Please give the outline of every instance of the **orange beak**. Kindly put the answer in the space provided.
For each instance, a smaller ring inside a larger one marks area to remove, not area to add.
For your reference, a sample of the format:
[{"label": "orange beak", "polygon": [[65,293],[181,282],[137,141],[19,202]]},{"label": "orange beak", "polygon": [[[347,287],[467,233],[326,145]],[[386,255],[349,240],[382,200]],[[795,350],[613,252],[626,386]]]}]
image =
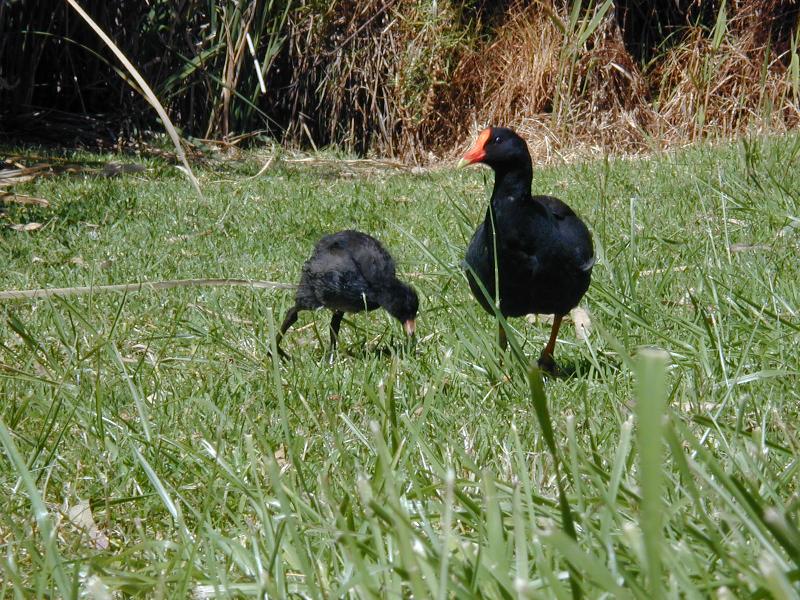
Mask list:
[{"label": "orange beak", "polygon": [[416,324],[414,319],[409,319],[403,323],[404,329],[408,336],[412,336],[415,334]]},{"label": "orange beak", "polygon": [[486,154],[484,146],[491,136],[491,128],[485,128],[479,135],[474,145],[462,158],[457,167],[461,167],[482,161]]}]

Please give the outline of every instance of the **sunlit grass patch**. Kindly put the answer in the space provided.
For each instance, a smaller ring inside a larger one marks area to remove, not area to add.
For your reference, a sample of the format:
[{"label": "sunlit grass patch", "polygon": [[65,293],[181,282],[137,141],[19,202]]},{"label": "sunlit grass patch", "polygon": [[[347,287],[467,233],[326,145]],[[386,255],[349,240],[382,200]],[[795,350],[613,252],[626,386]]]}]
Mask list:
[{"label": "sunlit grass patch", "polygon": [[[394,253],[402,275],[421,292],[416,353],[404,352],[400,327],[381,311],[346,318],[336,364],[325,362],[328,314],[306,313],[282,343],[293,359],[276,365],[270,352],[276,325],[292,301],[291,290],[192,288],[4,302],[0,330],[1,545],[0,597],[117,592],[147,596],[391,597],[550,596],[707,596],[727,587],[736,596],[770,596],[796,588],[800,545],[796,524],[800,281],[797,137],[781,137],[716,148],[702,147],[645,161],[606,161],[536,171],[533,189],[564,198],[590,224],[600,260],[584,304],[593,328],[586,341],[565,326],[556,357],[573,375],[530,389],[526,366],[496,353],[494,324],[473,301],[458,266],[469,236],[484,214],[491,177],[484,172],[378,170],[346,175],[328,160],[324,178],[315,164],[279,162],[252,180],[263,163],[255,160],[233,172],[200,170],[205,202],[165,165],[148,164],[149,171],[108,179],[62,176],[17,186],[17,192],[49,200],[50,206],[9,206],[3,224],[44,223],[37,231],[1,230],[2,290],[211,277],[295,282],[313,244],[322,234],[352,226],[376,236]],[[524,354],[535,359],[549,329],[545,322],[511,321]],[[567,513],[574,523],[574,539],[563,524]],[[652,355],[665,357],[643,369],[642,361]],[[551,425],[553,449],[542,433]]]}]

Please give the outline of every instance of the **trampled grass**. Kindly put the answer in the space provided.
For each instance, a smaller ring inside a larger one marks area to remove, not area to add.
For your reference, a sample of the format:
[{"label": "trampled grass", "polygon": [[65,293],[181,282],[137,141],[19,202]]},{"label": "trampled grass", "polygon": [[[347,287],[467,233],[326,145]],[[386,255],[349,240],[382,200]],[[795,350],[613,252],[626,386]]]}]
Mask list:
[{"label": "trampled grass", "polygon": [[[107,179],[66,176],[35,181],[17,190],[50,200],[50,208],[9,207],[7,221],[45,223],[37,232],[2,230],[0,289],[15,289],[206,277],[250,278],[294,282],[316,238],[335,229],[357,227],[384,240],[420,294],[419,340],[412,355],[403,348],[401,328],[382,311],[346,319],[338,361],[329,367],[325,359],[329,313],[305,314],[283,342],[293,361],[276,364],[270,354],[276,325],[291,302],[291,291],[209,288],[88,295],[3,303],[0,327],[0,487],[0,597],[284,597],[614,597],[790,597],[798,591],[800,543],[797,521],[800,228],[800,137],[781,137],[715,148],[703,147],[648,160],[596,162],[538,170],[533,187],[568,201],[592,227],[599,259],[586,300],[594,329],[586,342],[565,326],[555,356],[570,376],[540,383],[511,357],[498,361],[494,325],[472,299],[458,265],[470,234],[483,215],[492,179],[489,171],[356,172],[348,165],[279,163],[256,179],[257,161],[198,172],[206,198],[202,202],[173,168],[154,163],[146,174]],[[513,320],[518,344],[529,358],[536,357],[548,333],[547,324]]]}]

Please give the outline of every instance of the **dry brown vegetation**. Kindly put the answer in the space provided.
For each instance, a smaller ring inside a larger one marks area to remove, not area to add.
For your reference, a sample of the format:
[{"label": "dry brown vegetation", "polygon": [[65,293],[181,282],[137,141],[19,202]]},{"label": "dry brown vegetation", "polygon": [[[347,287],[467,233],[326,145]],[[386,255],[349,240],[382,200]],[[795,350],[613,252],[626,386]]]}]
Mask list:
[{"label": "dry brown vegetation", "polygon": [[[787,130],[798,124],[798,4],[796,0],[673,1],[599,0],[594,2],[446,0],[434,2],[390,0],[253,0],[236,4],[206,0],[184,0],[174,11],[168,2],[153,2],[145,15],[139,3],[124,0],[116,7],[97,10],[95,16],[140,69],[187,135],[238,142],[241,132],[259,130],[288,144],[311,147],[334,144],[351,151],[422,161],[455,153],[480,126],[502,123],[522,130],[540,161],[575,153],[632,153],[688,143],[701,138],[737,135],[751,129]],[[0,107],[6,131],[28,140],[57,134],[64,143],[111,139],[124,140],[147,129],[153,120],[145,105],[120,77],[108,53],[61,3],[38,0],[0,5]],[[108,129],[108,109],[128,116]],[[261,68],[268,93],[260,93],[255,68]],[[255,41],[255,57],[248,52],[247,33]],[[84,131],[99,122],[107,129]],[[92,117],[78,122],[75,112]]]},{"label": "dry brown vegetation", "polygon": [[628,153],[685,144],[701,138],[734,136],[751,129],[782,131],[798,125],[797,66],[797,7],[794,2],[743,1],[714,14],[713,23],[694,22],[677,28],[651,61],[643,65],[634,58],[620,26],[621,1],[607,11],[582,42],[581,20],[584,28],[601,7],[583,14],[571,29],[564,9],[539,3],[513,11],[489,44],[473,51],[456,72],[455,85],[472,90],[472,123],[508,123],[526,133],[535,154],[541,161],[566,154],[605,153]]},{"label": "dry brown vegetation", "polygon": [[601,20],[585,42],[580,46],[581,31],[569,27],[556,12],[537,6],[516,13],[498,29],[499,36],[464,62],[456,76],[456,84],[473,89],[473,123],[501,123],[513,126],[527,134],[534,154],[540,157],[549,157],[568,151],[585,151],[592,148],[629,152],[645,148],[656,117],[649,104],[646,81],[622,42],[619,28],[611,13]]}]

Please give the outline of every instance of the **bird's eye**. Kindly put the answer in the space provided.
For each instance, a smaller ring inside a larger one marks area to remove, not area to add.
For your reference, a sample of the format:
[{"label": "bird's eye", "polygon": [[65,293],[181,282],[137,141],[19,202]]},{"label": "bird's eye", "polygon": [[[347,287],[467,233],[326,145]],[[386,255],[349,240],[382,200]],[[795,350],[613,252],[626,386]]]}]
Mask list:
[{"label": "bird's eye", "polygon": [[493,141],[496,145],[497,144],[501,143],[502,140],[501,140],[500,136],[496,136]]}]

